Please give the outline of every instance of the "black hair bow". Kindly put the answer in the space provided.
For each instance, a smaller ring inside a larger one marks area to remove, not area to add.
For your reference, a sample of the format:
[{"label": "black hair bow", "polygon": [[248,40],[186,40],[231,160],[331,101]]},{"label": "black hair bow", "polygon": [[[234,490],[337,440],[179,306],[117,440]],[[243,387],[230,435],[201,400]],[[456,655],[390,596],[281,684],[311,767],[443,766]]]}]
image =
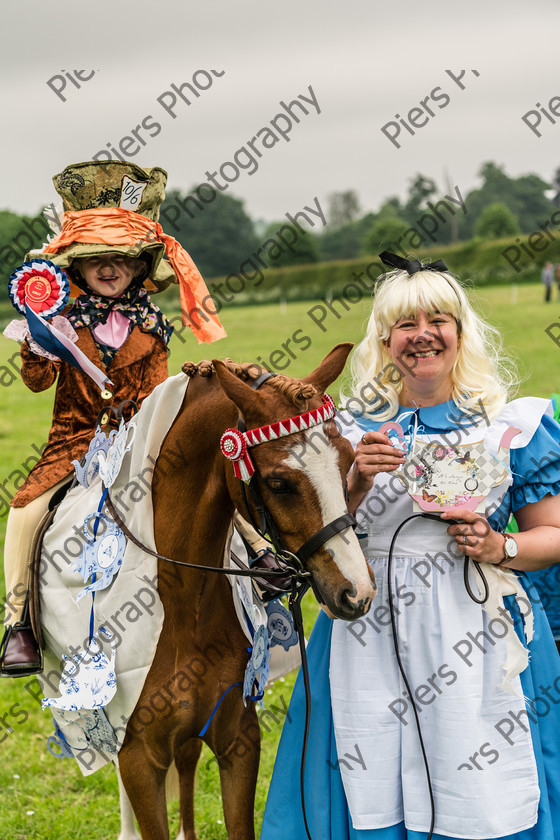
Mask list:
[{"label": "black hair bow", "polygon": [[408,260],[404,258],[387,251],[384,251],[378,256],[386,266],[406,270],[409,275],[412,275],[419,271],[429,269],[443,272],[448,271],[448,267],[442,259],[426,264],[422,264],[418,259]]}]

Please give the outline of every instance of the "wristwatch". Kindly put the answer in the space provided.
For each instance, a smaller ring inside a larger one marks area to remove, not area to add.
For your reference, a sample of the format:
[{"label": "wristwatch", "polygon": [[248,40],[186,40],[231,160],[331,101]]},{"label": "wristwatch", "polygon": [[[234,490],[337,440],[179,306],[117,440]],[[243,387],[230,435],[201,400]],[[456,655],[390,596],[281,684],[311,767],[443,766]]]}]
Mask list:
[{"label": "wristwatch", "polygon": [[502,565],[506,563],[515,558],[518,552],[518,545],[515,539],[509,534],[503,534],[504,540],[504,559],[497,565]]}]

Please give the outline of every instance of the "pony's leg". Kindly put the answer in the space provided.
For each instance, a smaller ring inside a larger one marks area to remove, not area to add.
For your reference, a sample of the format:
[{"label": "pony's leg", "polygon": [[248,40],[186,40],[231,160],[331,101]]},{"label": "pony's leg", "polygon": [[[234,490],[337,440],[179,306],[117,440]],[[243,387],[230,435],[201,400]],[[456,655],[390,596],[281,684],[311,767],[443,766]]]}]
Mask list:
[{"label": "pony's leg", "polygon": [[194,786],[196,766],[201,752],[202,740],[195,738],[191,738],[175,753],[175,762],[179,775],[180,799],[180,809],[181,825],[179,834],[176,840],[197,840],[194,825]]},{"label": "pony's leg", "polygon": [[156,764],[151,757],[147,748],[139,740],[134,740],[123,746],[119,754],[119,768],[125,790],[134,811],[141,835],[142,840],[169,840],[169,832],[166,801],[165,784],[167,769]]},{"label": "pony's leg", "polygon": [[219,766],[224,814],[228,837],[232,840],[254,840],[254,801],[260,754],[260,730],[253,703],[245,708],[239,693],[230,703],[224,705],[214,719],[205,739],[215,755]]},{"label": "pony's leg", "polygon": [[115,764],[117,774],[119,790],[121,826],[121,831],[118,840],[141,840],[136,825],[133,809],[125,790],[119,770],[118,763]]}]

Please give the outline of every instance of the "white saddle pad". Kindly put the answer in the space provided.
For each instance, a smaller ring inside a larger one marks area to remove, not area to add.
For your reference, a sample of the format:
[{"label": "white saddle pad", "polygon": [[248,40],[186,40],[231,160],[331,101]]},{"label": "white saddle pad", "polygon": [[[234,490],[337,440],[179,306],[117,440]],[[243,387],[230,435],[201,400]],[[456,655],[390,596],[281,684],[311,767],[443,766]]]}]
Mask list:
[{"label": "white saddle pad", "polygon": [[[89,775],[113,759],[122,745],[128,721],[136,705],[154,657],[163,622],[163,607],[158,594],[157,560],[127,540],[122,566],[108,587],[77,600],[85,585],[82,575],[70,568],[80,557],[85,544],[82,528],[85,518],[97,510],[103,489],[98,475],[87,489],[80,485],[71,490],[61,504],[43,542],[41,586],[41,607],[43,628],[46,644],[44,672],[39,677],[45,698],[58,698],[64,693],[59,690],[64,655],[75,661],[79,659],[78,649],[87,650],[92,625],[94,636],[113,665],[117,680],[116,692],[106,693],[113,698],[101,710],[82,712],[65,709],[49,708],[60,731],[74,752],[84,775]],[[155,550],[151,488],[153,469],[163,442],[182,405],[189,380],[182,372],[160,384],[144,402],[141,410],[131,422],[136,428],[133,447],[124,457],[118,476],[110,490],[113,503],[130,530],[148,547]],[[287,651],[277,646],[271,649],[270,683],[299,665],[298,647],[294,646]],[[104,745],[109,743],[103,712],[115,732],[114,750],[93,747],[89,738],[102,730],[105,737],[97,739]],[[247,638],[251,638],[232,576],[232,585],[237,614]],[[244,560],[246,553],[240,539],[236,537],[234,551]],[[161,572],[168,584],[173,581],[174,566]],[[111,644],[98,631],[105,627],[113,636]],[[246,589],[254,597],[249,584]],[[229,563],[229,544],[226,549]]]}]

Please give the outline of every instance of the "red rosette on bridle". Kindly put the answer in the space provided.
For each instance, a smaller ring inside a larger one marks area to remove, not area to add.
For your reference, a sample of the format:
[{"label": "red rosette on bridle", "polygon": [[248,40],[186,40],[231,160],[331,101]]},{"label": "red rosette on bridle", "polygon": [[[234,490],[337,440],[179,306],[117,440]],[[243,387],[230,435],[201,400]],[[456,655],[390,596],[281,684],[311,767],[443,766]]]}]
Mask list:
[{"label": "red rosette on bridle", "polygon": [[26,305],[43,318],[50,319],[64,308],[69,298],[70,285],[67,275],[58,266],[47,260],[35,259],[24,263],[11,274],[9,285],[9,293],[12,304],[21,314],[26,315]]},{"label": "red rosette on bridle", "polygon": [[220,448],[223,455],[233,462],[234,473],[237,478],[248,483],[256,470],[248,453],[247,442],[244,433],[237,429],[229,428],[222,435],[220,441]]}]

